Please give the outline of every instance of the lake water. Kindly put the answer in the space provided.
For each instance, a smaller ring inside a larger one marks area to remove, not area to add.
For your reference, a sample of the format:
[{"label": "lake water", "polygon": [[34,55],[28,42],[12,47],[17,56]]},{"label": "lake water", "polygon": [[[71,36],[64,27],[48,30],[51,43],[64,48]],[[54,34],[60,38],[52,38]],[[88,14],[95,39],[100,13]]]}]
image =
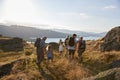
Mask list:
[{"label": "lake water", "polygon": [[[66,39],[64,38],[47,38],[46,43],[53,42],[59,42],[60,39],[63,41]],[[96,40],[102,37],[85,37],[82,39],[87,40]],[[78,38],[77,39],[78,41]]]},{"label": "lake water", "polygon": [[[60,39],[63,41],[66,39],[64,38],[47,38],[46,43],[54,42],[58,43]],[[96,40],[102,37],[85,37],[82,39],[87,40]],[[36,38],[30,38],[30,40],[26,42],[31,43],[32,42],[33,44]],[[77,39],[78,41],[78,38]]]}]

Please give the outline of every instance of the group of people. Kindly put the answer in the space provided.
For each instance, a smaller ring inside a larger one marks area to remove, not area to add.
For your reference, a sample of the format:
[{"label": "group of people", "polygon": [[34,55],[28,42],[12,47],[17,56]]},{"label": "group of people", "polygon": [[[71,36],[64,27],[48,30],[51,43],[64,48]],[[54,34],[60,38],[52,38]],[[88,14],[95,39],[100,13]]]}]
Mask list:
[{"label": "group of people", "polygon": [[36,63],[39,67],[41,63],[44,59],[44,55],[46,52],[47,56],[47,60],[48,58],[47,63],[47,67],[48,65],[50,60],[53,61],[53,52],[51,44],[50,46],[49,44],[46,48],[46,43],[45,42],[47,38],[48,37],[44,37],[41,39],[42,38],[37,38],[34,45],[36,48],[36,52],[37,56]]},{"label": "group of people", "polygon": [[[78,60],[81,61],[82,61],[82,54],[85,50],[86,46],[84,45],[86,44],[84,39],[83,41],[83,37],[80,37],[78,41],[77,42],[77,38],[76,40],[77,36],[76,34],[73,34],[72,37],[67,36],[67,37],[64,42],[60,39],[59,44],[59,54],[62,55],[63,50],[64,46],[63,48],[64,45],[66,49],[66,54],[64,54],[69,56],[69,62],[71,62],[75,59],[74,58],[75,51],[77,51],[78,55]],[[48,65],[50,60],[53,61],[53,51],[52,46],[48,44],[46,48],[45,39],[46,41],[47,37],[43,37],[41,40],[41,38],[37,38],[34,45],[35,45],[36,49],[37,56],[37,60],[36,61],[37,65],[40,65],[41,63],[44,59],[44,55],[46,52],[47,58],[47,67]]]},{"label": "group of people", "polygon": [[64,45],[61,39],[59,42],[59,53],[61,54],[63,51],[63,46],[65,46],[66,50],[65,56],[69,55],[69,62],[72,62],[74,58],[75,51],[77,51],[78,55],[78,60],[81,61],[82,61],[82,53],[85,51],[86,47],[86,43],[84,39],[83,41],[83,37],[80,37],[78,41],[77,38],[76,40],[77,36],[76,34],[73,34],[72,37],[67,36],[67,37],[64,42]]}]

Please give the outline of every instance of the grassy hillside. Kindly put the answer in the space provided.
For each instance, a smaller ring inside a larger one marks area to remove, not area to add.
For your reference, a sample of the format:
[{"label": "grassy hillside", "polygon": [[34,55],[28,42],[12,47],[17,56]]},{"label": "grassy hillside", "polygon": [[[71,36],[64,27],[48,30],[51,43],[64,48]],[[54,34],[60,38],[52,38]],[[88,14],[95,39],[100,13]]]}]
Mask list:
[{"label": "grassy hillside", "polygon": [[[83,62],[78,62],[77,57],[77,53],[75,53],[75,60],[71,63],[69,63],[68,58],[69,57],[65,57],[65,49],[62,56],[59,55],[58,51],[55,51],[54,49],[54,58],[53,62],[50,63],[49,67],[46,67],[46,57],[45,55],[45,59],[41,65],[41,67],[38,67],[36,64],[36,54],[34,46],[31,44],[29,44],[24,47],[24,51],[14,52],[3,52],[1,49],[0,52],[0,66],[6,65],[8,64],[13,66],[11,67],[8,66],[7,69],[9,69],[9,73],[4,73],[6,74],[1,75],[1,80],[21,80],[19,79],[28,80],[80,80],[87,77],[93,76],[99,73],[100,72],[104,71],[108,69],[107,66],[109,64],[113,61],[118,60],[120,59],[120,52],[113,51],[109,52],[101,52],[94,49],[93,46],[95,42],[93,41],[87,41],[87,48],[83,55]],[[92,45],[90,45],[91,43]]]}]

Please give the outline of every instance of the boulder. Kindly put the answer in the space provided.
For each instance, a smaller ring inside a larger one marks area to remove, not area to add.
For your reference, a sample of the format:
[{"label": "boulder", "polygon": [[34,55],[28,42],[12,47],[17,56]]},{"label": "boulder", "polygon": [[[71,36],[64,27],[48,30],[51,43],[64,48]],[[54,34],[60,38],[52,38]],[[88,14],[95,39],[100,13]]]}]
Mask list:
[{"label": "boulder", "polygon": [[113,63],[108,64],[107,68],[109,69],[114,68],[120,68],[120,60],[116,60],[116,61],[111,62]]},{"label": "boulder", "polygon": [[84,80],[120,80],[120,68],[112,68],[114,69],[110,69],[106,71],[102,72],[101,72],[97,75],[92,77],[81,79]]},{"label": "boulder", "polygon": [[100,51],[110,51],[115,50],[116,51],[120,51],[120,26],[116,27],[112,29],[108,32],[104,38],[103,44],[102,42],[100,45]]},{"label": "boulder", "polygon": [[59,44],[55,42],[51,42],[48,44],[52,45],[52,48],[56,51],[60,50],[59,49]]},{"label": "boulder", "polygon": [[25,41],[23,39],[16,37],[14,38],[0,38],[0,49],[2,49],[4,51],[20,51],[24,49],[24,47],[23,49],[24,43]]}]

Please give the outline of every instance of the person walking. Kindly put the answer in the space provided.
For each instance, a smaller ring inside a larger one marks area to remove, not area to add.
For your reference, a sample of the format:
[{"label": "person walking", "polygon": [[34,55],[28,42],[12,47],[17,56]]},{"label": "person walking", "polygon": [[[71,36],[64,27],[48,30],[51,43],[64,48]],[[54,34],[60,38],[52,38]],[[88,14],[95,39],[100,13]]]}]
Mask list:
[{"label": "person walking", "polygon": [[68,46],[69,52],[69,62],[72,62],[73,61],[76,48],[77,39],[76,41],[76,39],[77,35],[75,34],[74,33],[72,37],[70,37],[69,42],[69,48]]},{"label": "person walking", "polygon": [[84,39],[83,41],[83,37],[80,37],[77,44],[77,49],[78,57],[78,61],[81,62],[82,60],[82,55],[86,48],[86,43]]},{"label": "person walking", "polygon": [[37,56],[36,63],[39,64],[40,64],[40,46],[41,38],[37,38],[34,45],[36,48],[36,52]]},{"label": "person walking", "polygon": [[47,38],[48,37],[44,37],[41,39],[40,46],[40,65],[41,63],[44,59],[44,54],[46,51],[46,46],[45,42]]},{"label": "person walking", "polygon": [[59,45],[59,52],[60,56],[62,56],[63,50],[64,45],[63,44],[62,40],[60,38]]},{"label": "person walking", "polygon": [[51,45],[49,45],[48,44],[46,53],[47,57],[47,65],[46,63],[47,67],[48,68],[50,61],[53,62],[53,50]]},{"label": "person walking", "polygon": [[68,48],[69,44],[68,46],[69,41],[69,37],[68,35],[64,42],[66,50],[65,57],[69,56],[68,55],[68,50],[69,52]]}]

